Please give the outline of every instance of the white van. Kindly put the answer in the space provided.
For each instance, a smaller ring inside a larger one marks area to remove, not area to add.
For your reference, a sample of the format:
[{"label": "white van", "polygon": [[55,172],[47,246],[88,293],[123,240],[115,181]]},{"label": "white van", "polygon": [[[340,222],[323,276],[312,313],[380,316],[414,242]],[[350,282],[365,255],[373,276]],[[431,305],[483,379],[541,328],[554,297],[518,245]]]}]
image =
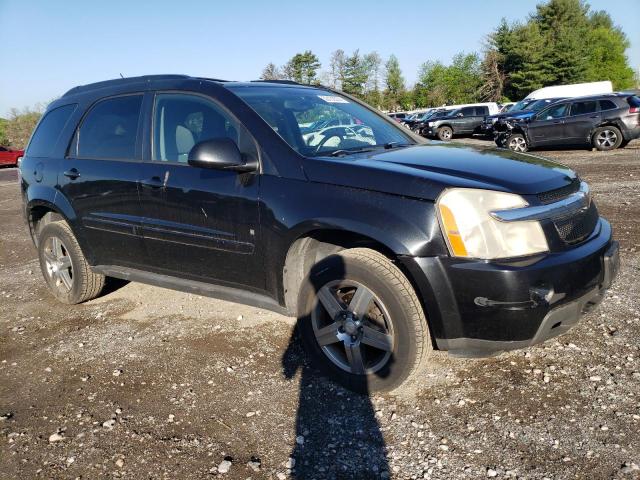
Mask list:
[{"label": "white van", "polygon": [[550,86],[541,88],[530,93],[524,100],[534,100],[554,98],[563,98],[576,97],[590,95],[596,95],[606,93],[612,93],[613,90],[611,81],[601,81],[597,82],[592,82],[566,85]]}]

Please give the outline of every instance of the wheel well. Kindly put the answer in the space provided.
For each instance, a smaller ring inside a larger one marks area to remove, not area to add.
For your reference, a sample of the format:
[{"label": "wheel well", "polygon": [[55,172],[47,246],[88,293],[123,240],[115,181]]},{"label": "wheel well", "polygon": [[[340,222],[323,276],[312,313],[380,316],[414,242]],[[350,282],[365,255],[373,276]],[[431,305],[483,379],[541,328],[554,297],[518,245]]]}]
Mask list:
[{"label": "wheel well", "polygon": [[291,244],[287,253],[283,269],[283,284],[285,304],[289,312],[294,315],[298,315],[298,293],[304,279],[313,266],[322,259],[343,250],[356,247],[373,249],[394,261],[395,255],[388,247],[369,237],[351,232],[340,230],[318,230],[310,232],[297,239]]},{"label": "wheel well", "polygon": [[31,208],[28,215],[28,222],[31,235],[35,245],[37,245],[39,233],[46,224],[57,221],[64,220],[64,217],[50,207],[42,205],[38,205]]}]

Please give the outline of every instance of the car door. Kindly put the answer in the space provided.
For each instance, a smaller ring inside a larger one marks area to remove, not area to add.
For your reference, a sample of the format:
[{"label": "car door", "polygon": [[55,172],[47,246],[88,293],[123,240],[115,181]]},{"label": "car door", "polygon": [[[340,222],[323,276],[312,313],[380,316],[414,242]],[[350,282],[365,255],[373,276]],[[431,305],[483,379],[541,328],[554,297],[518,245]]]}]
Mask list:
[{"label": "car door", "polygon": [[454,124],[454,133],[465,134],[473,132],[473,125],[476,118],[476,113],[474,107],[466,107],[461,109],[460,113],[462,116],[458,117],[457,116],[453,122]]},{"label": "car door", "polygon": [[219,104],[209,97],[187,92],[156,92],[150,114],[149,136],[151,148],[143,166],[140,195],[144,216],[142,230],[149,259],[149,267],[156,272],[196,280],[260,288],[264,287],[263,265],[256,251],[256,244],[259,233],[258,173],[244,173],[191,166],[187,163],[189,152],[198,142],[216,138],[231,138],[245,157],[258,158],[257,145],[244,126]]},{"label": "car door", "polygon": [[92,105],[79,124],[66,157],[62,161],[58,178],[58,186],[62,195],[69,201],[75,212],[83,234],[97,264],[136,267],[145,264],[143,243],[137,228],[140,224],[141,210],[139,202],[137,182],[140,174],[141,158],[141,146],[139,141],[141,129],[141,109],[144,95],[140,93],[105,98]]},{"label": "car door", "polygon": [[568,103],[561,103],[548,107],[537,114],[531,119],[527,125],[529,140],[532,146],[538,145],[555,144],[562,144],[566,142],[566,129],[565,122],[568,111]]},{"label": "car door", "polygon": [[585,143],[589,141],[589,135],[594,125],[598,123],[600,118],[596,100],[584,100],[571,103],[569,115],[565,121],[565,127],[568,142],[575,143]]}]

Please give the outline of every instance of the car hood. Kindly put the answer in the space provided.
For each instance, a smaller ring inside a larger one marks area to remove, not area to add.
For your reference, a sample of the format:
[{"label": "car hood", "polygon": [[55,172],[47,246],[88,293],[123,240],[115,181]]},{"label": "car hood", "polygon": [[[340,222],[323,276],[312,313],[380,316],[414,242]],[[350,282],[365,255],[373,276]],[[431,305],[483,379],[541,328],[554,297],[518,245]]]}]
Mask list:
[{"label": "car hood", "polygon": [[482,149],[451,143],[437,143],[387,150],[383,150],[340,157],[304,158],[304,171],[310,181],[332,184],[429,200],[434,200],[447,187],[479,188],[509,192],[525,195],[535,194],[567,186],[576,178],[576,174],[565,166],[530,154],[520,154],[504,149]]}]

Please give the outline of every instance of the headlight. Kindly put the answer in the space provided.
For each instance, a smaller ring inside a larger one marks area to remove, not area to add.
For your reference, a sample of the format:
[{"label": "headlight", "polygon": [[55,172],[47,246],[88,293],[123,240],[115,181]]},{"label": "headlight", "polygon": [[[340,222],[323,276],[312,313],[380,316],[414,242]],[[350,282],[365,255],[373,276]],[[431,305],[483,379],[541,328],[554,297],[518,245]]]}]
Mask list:
[{"label": "headlight", "polygon": [[489,214],[493,211],[524,207],[529,204],[519,195],[501,192],[477,189],[453,188],[445,191],[437,201],[440,223],[451,254],[457,257],[488,259],[519,257],[548,251],[548,245],[540,223],[536,221],[503,222],[495,219]]}]

